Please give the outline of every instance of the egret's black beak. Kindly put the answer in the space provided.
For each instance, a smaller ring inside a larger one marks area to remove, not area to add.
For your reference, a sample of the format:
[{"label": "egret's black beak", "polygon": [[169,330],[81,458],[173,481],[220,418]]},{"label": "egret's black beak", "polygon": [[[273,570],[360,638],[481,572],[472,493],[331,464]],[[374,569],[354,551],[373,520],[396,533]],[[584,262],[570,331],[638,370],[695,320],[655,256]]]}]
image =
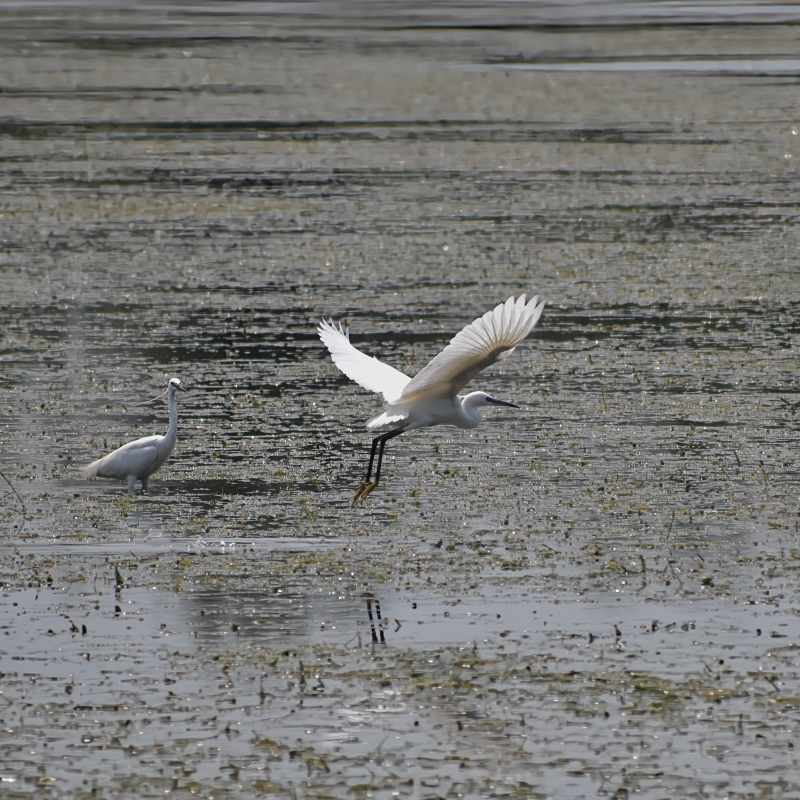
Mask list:
[{"label": "egret's black beak", "polygon": [[178,388],[185,392],[188,392],[188,390],[182,385],[181,384]]},{"label": "egret's black beak", "polygon": [[514,404],[510,402],[500,400],[493,398],[487,398],[487,401],[493,404],[514,408],[520,408],[519,406]]}]

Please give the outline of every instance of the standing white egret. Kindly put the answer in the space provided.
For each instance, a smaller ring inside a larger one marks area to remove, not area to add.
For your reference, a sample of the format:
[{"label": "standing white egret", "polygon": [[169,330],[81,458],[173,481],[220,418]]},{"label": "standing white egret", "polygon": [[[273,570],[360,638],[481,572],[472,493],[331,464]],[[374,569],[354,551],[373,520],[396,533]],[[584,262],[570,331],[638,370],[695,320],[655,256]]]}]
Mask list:
[{"label": "standing white egret", "polygon": [[[527,305],[523,294],[516,301],[513,296],[461,330],[440,353],[412,379],[396,369],[355,349],[341,325],[323,321],[317,329],[321,339],[328,349],[336,366],[346,375],[364,388],[383,395],[387,405],[385,412],[367,422],[369,431],[389,431],[373,439],[366,479],[356,492],[353,503],[364,500],[379,482],[384,448],[387,440],[409,431],[437,425],[452,425],[467,429],[478,427],[482,419],[481,408],[490,404],[518,408],[512,403],[496,399],[484,392],[477,391],[460,398],[457,393],[476,375],[490,365],[509,356],[517,344],[525,338],[537,323],[545,304],[534,297]],[[371,473],[377,449],[378,457],[374,480]]]},{"label": "standing white egret", "polygon": [[137,406],[156,401],[168,393],[169,411],[169,425],[166,435],[155,435],[139,439],[124,445],[102,458],[80,469],[88,477],[102,477],[127,481],[128,492],[134,493],[136,481],[140,479],[143,493],[149,490],[149,477],[164,464],[174,450],[177,434],[177,407],[175,394],[177,390],[187,391],[179,378],[172,377],[169,381],[167,390],[158,397],[133,405]]}]

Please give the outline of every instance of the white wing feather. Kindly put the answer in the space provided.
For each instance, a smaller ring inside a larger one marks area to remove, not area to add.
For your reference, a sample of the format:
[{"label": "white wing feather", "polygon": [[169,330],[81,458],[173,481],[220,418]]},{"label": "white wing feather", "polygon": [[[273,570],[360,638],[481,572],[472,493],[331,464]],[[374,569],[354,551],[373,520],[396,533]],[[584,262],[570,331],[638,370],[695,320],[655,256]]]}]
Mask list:
[{"label": "white wing feather", "polygon": [[350,343],[349,336],[340,325],[336,326],[331,319],[330,323],[323,321],[317,329],[319,336],[330,352],[333,361],[344,374],[364,388],[376,393],[382,394],[385,400],[390,403],[399,398],[411,378],[376,358],[368,356],[357,349]]},{"label": "white wing feather", "polygon": [[125,480],[132,475],[138,476],[148,473],[158,456],[158,444],[165,438],[161,435],[142,438],[126,444],[102,458],[80,469],[89,477],[104,477]]},{"label": "white wing feather", "polygon": [[516,300],[512,297],[486,313],[461,330],[440,353],[431,360],[403,389],[401,400],[405,401],[422,396],[440,397],[456,395],[473,377],[490,365],[509,356],[517,344],[527,336],[536,324],[545,305],[544,301],[538,303],[538,295],[526,304],[524,294]]}]

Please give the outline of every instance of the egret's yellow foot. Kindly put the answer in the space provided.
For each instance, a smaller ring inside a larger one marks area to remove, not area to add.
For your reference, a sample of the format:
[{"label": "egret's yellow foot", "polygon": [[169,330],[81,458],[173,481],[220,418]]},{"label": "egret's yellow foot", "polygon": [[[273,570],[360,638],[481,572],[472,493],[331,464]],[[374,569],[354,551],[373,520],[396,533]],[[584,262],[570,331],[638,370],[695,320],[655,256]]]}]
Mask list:
[{"label": "egret's yellow foot", "polygon": [[352,503],[354,505],[365,500],[370,493],[378,486],[377,481],[369,481],[360,485],[357,490]]}]

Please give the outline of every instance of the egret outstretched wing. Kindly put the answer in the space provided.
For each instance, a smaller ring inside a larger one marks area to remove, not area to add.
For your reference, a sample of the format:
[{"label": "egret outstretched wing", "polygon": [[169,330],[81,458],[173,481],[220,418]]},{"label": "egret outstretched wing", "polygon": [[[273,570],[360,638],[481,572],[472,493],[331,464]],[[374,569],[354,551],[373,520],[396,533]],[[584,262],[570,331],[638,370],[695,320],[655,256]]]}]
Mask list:
[{"label": "egret outstretched wing", "polygon": [[103,477],[124,480],[133,475],[147,474],[157,459],[158,455],[158,444],[165,438],[162,436],[150,436],[127,444],[87,466],[81,469],[89,477]]},{"label": "egret outstretched wing", "polygon": [[335,365],[346,375],[364,388],[382,395],[387,402],[391,402],[399,398],[404,388],[411,380],[408,376],[388,365],[359,351],[349,342],[349,334],[345,332],[341,325],[336,326],[331,319],[330,323],[323,321],[317,329],[319,336],[330,352]]},{"label": "egret outstretched wing", "polygon": [[438,397],[451,396],[458,392],[476,375],[487,367],[511,354],[516,345],[528,335],[537,322],[545,305],[544,301],[538,303],[538,295],[526,304],[524,294],[516,300],[511,297],[461,330],[440,353],[436,356],[403,388],[401,400],[405,401],[422,396]]}]

